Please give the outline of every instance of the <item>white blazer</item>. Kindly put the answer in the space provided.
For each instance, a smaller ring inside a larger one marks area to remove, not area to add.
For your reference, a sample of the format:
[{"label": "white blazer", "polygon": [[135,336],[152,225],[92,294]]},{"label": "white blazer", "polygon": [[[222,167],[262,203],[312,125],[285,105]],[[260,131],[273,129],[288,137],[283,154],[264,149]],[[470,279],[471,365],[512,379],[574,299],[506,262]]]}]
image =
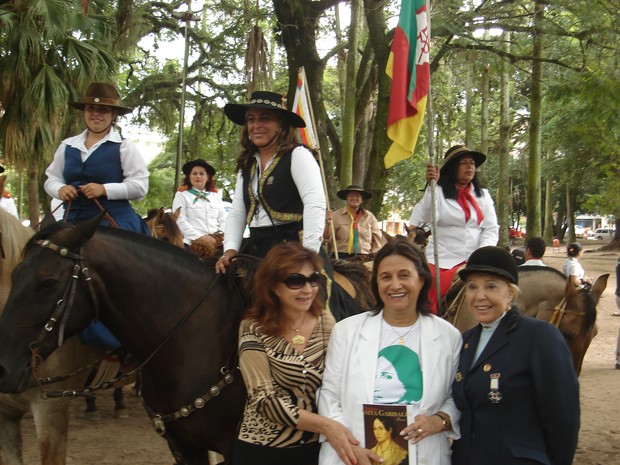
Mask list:
[{"label": "white blazer", "polygon": [[[369,312],[344,319],[335,325],[330,338],[326,359],[326,367],[318,399],[319,414],[336,420],[348,427],[357,439],[363,439],[364,432],[359,411],[361,403],[373,403],[374,384],[378,357],[383,311],[376,315]],[[423,393],[420,406],[420,414],[429,415],[442,411],[450,416],[453,430],[432,435],[422,440],[418,445],[418,463],[426,465],[450,465],[450,444],[448,438],[456,439],[460,438],[459,425],[460,414],[452,398],[452,385],[457,369],[462,342],[460,332],[447,322],[433,315],[425,316],[419,318],[421,326],[421,362],[423,378]],[[329,443],[325,441],[321,446],[319,465],[339,465],[343,463]]]}]

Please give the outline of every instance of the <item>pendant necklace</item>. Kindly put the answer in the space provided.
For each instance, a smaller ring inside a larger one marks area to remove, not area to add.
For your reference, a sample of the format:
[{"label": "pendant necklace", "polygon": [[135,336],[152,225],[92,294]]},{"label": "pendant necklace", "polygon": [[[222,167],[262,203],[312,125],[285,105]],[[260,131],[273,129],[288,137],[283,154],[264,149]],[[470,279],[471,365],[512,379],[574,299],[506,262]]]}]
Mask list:
[{"label": "pendant necklace", "polygon": [[306,313],[305,315],[305,312],[300,325],[298,328],[291,328],[296,334],[291,338],[291,342],[295,345],[302,345],[304,344],[306,340],[304,336],[300,334],[299,333],[303,326],[305,319]]},{"label": "pendant necklace", "polygon": [[409,328],[404,334],[400,334],[395,328],[395,327],[386,322],[387,325],[396,333],[399,338],[399,344],[401,345],[405,345],[405,340],[409,334],[410,334],[413,329],[415,325],[415,323],[411,326]]}]

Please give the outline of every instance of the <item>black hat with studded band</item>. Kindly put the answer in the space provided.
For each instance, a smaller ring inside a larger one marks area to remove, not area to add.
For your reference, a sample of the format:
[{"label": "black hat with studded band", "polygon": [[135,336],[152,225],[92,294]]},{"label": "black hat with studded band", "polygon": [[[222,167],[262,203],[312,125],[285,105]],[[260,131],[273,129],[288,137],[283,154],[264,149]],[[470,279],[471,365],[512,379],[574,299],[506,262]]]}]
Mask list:
[{"label": "black hat with studded band", "polygon": [[246,111],[251,108],[271,110],[277,111],[288,121],[291,126],[298,128],[307,127],[302,117],[293,112],[288,110],[286,106],[286,101],[283,96],[277,93],[264,91],[257,91],[252,93],[250,100],[247,104],[227,103],[224,108],[225,115],[235,124],[243,126],[246,122]]}]

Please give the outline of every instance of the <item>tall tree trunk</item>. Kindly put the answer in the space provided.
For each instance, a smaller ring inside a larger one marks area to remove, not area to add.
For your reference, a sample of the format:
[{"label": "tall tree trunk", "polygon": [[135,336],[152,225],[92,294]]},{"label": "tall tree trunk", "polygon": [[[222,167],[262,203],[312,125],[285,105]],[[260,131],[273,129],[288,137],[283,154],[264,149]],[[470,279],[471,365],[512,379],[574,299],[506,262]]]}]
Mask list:
[{"label": "tall tree trunk", "polygon": [[541,236],[541,134],[542,112],[542,67],[543,33],[541,27],[544,16],[544,4],[539,0],[535,0],[535,7],[533,37],[533,44],[532,81],[530,103],[529,148],[527,203],[527,237]]},{"label": "tall tree trunk", "polygon": [[346,79],[345,92],[344,111],[342,119],[342,149],[340,170],[339,175],[340,187],[343,188],[351,184],[353,177],[353,154],[355,146],[355,120],[356,98],[357,91],[356,84],[356,75],[358,60],[357,56],[358,52],[360,23],[362,17],[361,12],[361,0],[351,0],[351,20],[349,30],[349,44],[346,62]]},{"label": "tall tree trunk", "polygon": [[474,69],[475,65],[474,52],[468,53],[466,80],[466,86],[465,93],[466,97],[465,108],[465,140],[464,142],[467,147],[472,147],[473,139],[472,118],[473,94]]},{"label": "tall tree trunk", "polygon": [[[545,202],[544,221],[543,238],[547,244],[551,244],[554,234],[554,226],[553,203],[552,193],[553,191],[553,179],[549,174],[545,181]],[[549,153],[545,160],[549,162],[550,157]]]},{"label": "tall tree trunk", "polygon": [[35,169],[31,169],[28,174],[28,192],[29,208],[29,212],[28,216],[30,221],[30,225],[34,227],[39,224],[40,219],[39,208],[39,193],[40,181],[38,171]]},{"label": "tall tree trunk", "polygon": [[[341,50],[337,55],[337,69],[339,93],[339,101],[340,113],[344,115],[344,104],[346,84],[346,54]],[[343,43],[342,32],[340,26],[340,6],[336,4],[335,11],[335,26],[334,30],[336,38],[336,43],[339,45]]]},{"label": "tall tree trunk", "polygon": [[[498,220],[500,227],[499,245],[505,247],[509,245],[510,237],[509,239],[510,217],[511,213],[509,200],[510,196],[509,187],[510,183],[508,171],[508,166],[510,146],[510,65],[507,61],[503,60],[501,65],[500,84],[500,98],[501,102],[500,107],[499,150],[499,162],[498,185],[496,204]],[[507,52],[509,52],[510,34],[506,34],[506,40],[502,41],[506,44]]]},{"label": "tall tree trunk", "polygon": [[481,118],[480,151],[485,154],[488,154],[489,145],[488,140],[489,110],[490,95],[489,82],[489,75],[490,65],[486,64],[483,69],[482,73],[481,94]]},{"label": "tall tree trunk", "polygon": [[574,228],[574,219],[575,215],[574,210],[574,194],[568,183],[566,186],[566,219],[567,231],[568,235],[567,238],[567,242],[574,242],[576,239]]},{"label": "tall tree trunk", "polygon": [[373,145],[369,155],[368,172],[365,185],[373,191],[373,197],[368,203],[367,207],[380,218],[387,177],[384,162],[384,157],[392,141],[387,136],[387,124],[389,100],[387,97],[390,92],[390,79],[385,72],[388,58],[390,45],[388,36],[386,34],[386,22],[384,12],[386,0],[364,0],[365,11],[368,28],[369,38],[375,54],[378,73],[378,96],[374,130]]}]

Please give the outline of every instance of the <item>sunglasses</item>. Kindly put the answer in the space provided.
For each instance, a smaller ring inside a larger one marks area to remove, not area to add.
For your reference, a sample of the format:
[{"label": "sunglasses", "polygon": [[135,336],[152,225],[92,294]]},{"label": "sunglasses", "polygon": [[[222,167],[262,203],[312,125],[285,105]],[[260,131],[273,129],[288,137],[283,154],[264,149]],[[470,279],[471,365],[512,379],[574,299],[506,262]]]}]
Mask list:
[{"label": "sunglasses", "polygon": [[309,283],[311,287],[317,287],[321,280],[321,274],[318,272],[313,272],[310,276],[306,276],[302,274],[298,273],[292,274],[283,280],[283,282],[289,289],[296,290],[300,289],[304,287],[306,283]]}]

